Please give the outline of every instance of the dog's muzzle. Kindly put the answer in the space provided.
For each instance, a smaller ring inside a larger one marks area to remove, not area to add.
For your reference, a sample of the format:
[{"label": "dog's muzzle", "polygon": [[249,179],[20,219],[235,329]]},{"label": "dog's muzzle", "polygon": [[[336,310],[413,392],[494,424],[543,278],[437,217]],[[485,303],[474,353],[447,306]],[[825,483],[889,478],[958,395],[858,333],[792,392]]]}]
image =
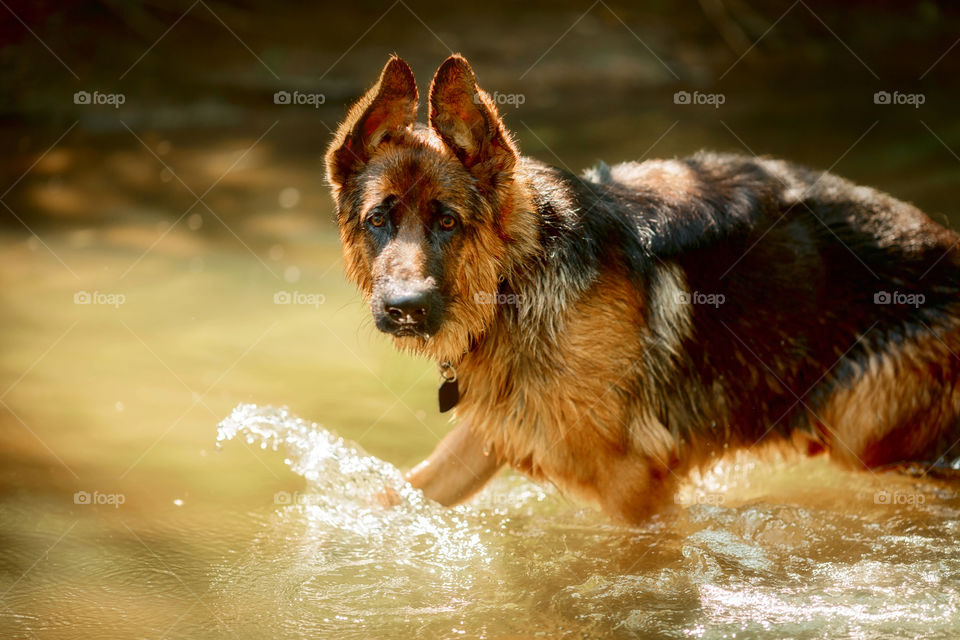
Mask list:
[{"label": "dog's muzzle", "polygon": [[391,288],[381,295],[373,310],[378,330],[398,336],[416,336],[427,338],[436,333],[438,328],[442,302],[434,287],[400,286]]}]

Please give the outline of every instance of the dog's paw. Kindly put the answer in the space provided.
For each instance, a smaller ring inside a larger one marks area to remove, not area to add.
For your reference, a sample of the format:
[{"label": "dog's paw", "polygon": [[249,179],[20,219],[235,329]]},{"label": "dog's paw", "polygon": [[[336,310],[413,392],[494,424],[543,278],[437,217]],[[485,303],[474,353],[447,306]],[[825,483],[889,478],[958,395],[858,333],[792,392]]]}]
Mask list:
[{"label": "dog's paw", "polygon": [[373,503],[386,508],[390,508],[398,506],[403,502],[399,494],[396,489],[390,486],[387,486],[380,492],[374,495],[372,499]]}]

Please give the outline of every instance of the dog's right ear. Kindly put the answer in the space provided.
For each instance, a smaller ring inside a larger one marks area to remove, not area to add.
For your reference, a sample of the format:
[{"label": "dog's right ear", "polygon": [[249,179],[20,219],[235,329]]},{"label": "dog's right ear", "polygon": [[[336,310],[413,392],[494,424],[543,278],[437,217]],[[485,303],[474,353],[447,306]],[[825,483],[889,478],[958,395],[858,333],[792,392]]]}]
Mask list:
[{"label": "dog's right ear", "polygon": [[327,177],[336,192],[342,188],[349,176],[358,171],[369,161],[378,145],[405,129],[409,128],[416,120],[418,101],[418,93],[412,69],[400,58],[394,55],[387,63],[381,73],[379,80],[350,110],[345,120],[338,129],[326,155]]}]

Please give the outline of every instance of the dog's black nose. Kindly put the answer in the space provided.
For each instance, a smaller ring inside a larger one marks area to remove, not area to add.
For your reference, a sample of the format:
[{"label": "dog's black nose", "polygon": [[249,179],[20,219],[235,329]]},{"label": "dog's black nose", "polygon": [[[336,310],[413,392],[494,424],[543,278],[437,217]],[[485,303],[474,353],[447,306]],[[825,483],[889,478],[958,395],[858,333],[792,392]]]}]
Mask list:
[{"label": "dog's black nose", "polygon": [[428,312],[428,294],[424,292],[415,292],[396,295],[384,301],[384,308],[389,317],[394,321],[401,324],[416,324],[422,322]]}]

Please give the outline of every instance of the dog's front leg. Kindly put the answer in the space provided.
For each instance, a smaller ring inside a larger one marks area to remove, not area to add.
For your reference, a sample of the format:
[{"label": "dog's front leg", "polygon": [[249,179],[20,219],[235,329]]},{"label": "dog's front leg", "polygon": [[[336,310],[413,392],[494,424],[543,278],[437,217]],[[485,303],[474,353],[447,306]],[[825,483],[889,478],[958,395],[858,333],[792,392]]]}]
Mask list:
[{"label": "dog's front leg", "polygon": [[444,437],[427,459],[420,463],[406,475],[406,479],[413,486],[422,490],[427,497],[447,506],[454,505],[464,501],[482,488],[495,474],[503,464],[493,455],[489,455],[484,452],[484,443],[470,429],[466,422],[462,422]]}]

